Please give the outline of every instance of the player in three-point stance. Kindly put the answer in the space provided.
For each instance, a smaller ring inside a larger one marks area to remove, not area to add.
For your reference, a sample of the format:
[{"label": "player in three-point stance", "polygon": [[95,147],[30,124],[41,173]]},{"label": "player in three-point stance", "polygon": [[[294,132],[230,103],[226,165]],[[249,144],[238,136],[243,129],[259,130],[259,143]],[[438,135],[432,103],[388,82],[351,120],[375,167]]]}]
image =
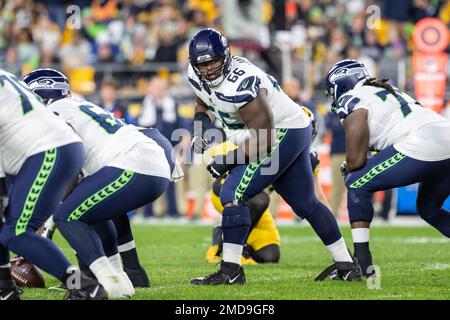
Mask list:
[{"label": "player in three-point stance", "polygon": [[[340,118],[345,130],[347,155],[341,170],[345,176],[345,181],[348,191],[347,200],[355,253],[365,276],[373,273],[371,254],[369,248],[369,229],[373,216],[372,195],[375,191],[384,190],[420,182],[417,200],[417,211],[423,219],[447,237],[450,237],[450,213],[441,207],[450,193],[450,122],[435,112],[423,107],[408,95],[388,84],[386,80],[378,80],[370,77],[363,64],[353,60],[344,60],[335,64],[329,71],[327,77],[327,93],[332,99],[332,112],[336,113]],[[368,151],[379,151],[368,159]]]},{"label": "player in three-point stance", "polygon": [[[228,172],[220,192],[220,200],[224,208],[222,214],[223,244],[223,258],[219,270],[211,275],[192,279],[191,283],[198,285],[242,284],[246,281],[244,271],[241,265],[242,250],[250,229],[251,221],[247,201],[262,191],[271,184],[297,214],[309,222],[333,257],[334,262],[333,267],[338,278],[345,280],[361,280],[360,266],[355,264],[347,249],[334,217],[328,208],[318,200],[314,192],[313,176],[310,159],[310,147],[312,132],[310,120],[303,110],[283,92],[275,79],[251,63],[247,59],[231,55],[227,40],[222,34],[213,29],[205,29],[198,32],[192,39],[189,46],[189,61],[188,80],[195,94],[196,100],[194,132],[192,143],[195,152],[202,153],[208,146],[208,137],[203,135],[210,126],[212,115],[221,120],[227,138],[239,147],[223,156],[215,156],[207,168],[214,177],[219,178]],[[269,172],[268,168],[278,168]]]}]

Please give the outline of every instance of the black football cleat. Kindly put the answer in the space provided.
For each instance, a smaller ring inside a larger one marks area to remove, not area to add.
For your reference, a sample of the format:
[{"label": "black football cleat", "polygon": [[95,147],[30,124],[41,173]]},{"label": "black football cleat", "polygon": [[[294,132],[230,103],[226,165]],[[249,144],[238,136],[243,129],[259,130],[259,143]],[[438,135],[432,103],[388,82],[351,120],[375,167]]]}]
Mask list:
[{"label": "black football cleat", "polygon": [[150,281],[146,272],[142,267],[135,269],[137,268],[125,268],[124,266],[124,271],[128,276],[133,285],[134,288],[149,288],[150,286]]},{"label": "black football cleat", "polygon": [[191,280],[191,284],[196,285],[224,285],[245,284],[246,280],[244,271],[243,267],[237,264],[222,261],[220,269],[216,272],[210,275],[203,277],[194,278]]},{"label": "black football cleat", "polygon": [[95,279],[90,278],[81,273],[81,279],[80,283],[82,288],[76,288],[72,289],[68,288],[68,294],[65,299],[68,300],[107,300],[108,296],[106,291],[100,283]]},{"label": "black football cleat", "polygon": [[315,278],[315,281],[322,281],[328,278],[333,280],[354,281],[362,281],[362,273],[361,268],[356,260],[355,262],[336,262],[332,265],[328,267],[320,274]]},{"label": "black football cleat", "polygon": [[13,280],[0,280],[0,300],[21,300],[20,297],[21,292],[18,288]]}]

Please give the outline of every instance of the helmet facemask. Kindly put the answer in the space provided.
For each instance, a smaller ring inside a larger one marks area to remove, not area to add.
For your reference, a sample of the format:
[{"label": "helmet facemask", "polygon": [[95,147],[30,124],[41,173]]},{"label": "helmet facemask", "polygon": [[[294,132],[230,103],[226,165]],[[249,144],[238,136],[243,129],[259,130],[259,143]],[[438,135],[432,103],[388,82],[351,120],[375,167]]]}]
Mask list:
[{"label": "helmet facemask", "polygon": [[[225,79],[229,73],[231,68],[231,56],[228,48],[224,56],[220,57],[216,57],[212,59],[205,59],[205,61],[195,63],[195,64],[191,62],[194,71],[197,76],[207,87],[212,88],[218,87]],[[215,68],[210,70],[206,73],[200,71],[201,68],[201,64],[209,62],[218,60],[219,58],[222,62]],[[213,79],[208,79],[208,74],[213,75],[218,75]]]}]

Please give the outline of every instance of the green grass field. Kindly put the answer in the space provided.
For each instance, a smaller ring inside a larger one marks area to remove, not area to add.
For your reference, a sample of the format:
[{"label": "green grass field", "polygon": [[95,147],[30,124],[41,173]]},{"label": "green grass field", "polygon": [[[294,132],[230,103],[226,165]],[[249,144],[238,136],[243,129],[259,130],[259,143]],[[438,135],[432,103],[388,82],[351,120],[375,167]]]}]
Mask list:
[{"label": "green grass field", "polygon": [[[281,260],[279,264],[258,265],[246,267],[247,285],[241,286],[195,287],[188,283],[193,276],[203,276],[216,271],[217,267],[206,263],[204,255],[210,243],[211,227],[194,225],[135,225],[134,230],[137,245],[141,260],[149,275],[152,285],[150,289],[138,289],[133,299],[234,299],[285,299],[289,300],[306,299],[450,299],[450,240],[446,238],[430,227],[376,227],[371,230],[373,260],[381,269],[380,289],[368,289],[367,282],[350,283],[335,281],[313,282],[314,277],[331,263],[330,256],[310,227],[292,226],[283,226],[279,227],[282,238],[281,249]],[[38,289],[24,289],[23,299],[62,299],[65,293]],[[70,259],[75,261],[72,251],[58,233],[54,238]],[[56,285],[58,281],[45,274],[46,287]],[[351,239],[349,228],[341,228],[349,246]]]}]

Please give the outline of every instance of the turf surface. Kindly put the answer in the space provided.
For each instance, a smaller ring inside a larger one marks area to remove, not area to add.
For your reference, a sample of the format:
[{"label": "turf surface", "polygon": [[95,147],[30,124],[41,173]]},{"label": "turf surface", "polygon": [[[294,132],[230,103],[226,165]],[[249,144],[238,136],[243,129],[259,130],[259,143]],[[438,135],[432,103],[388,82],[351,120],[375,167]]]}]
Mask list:
[{"label": "turf surface", "polygon": [[[189,284],[191,277],[203,276],[216,271],[217,267],[206,263],[204,255],[210,243],[211,227],[195,225],[135,225],[133,228],[141,260],[149,275],[152,285],[151,289],[138,289],[133,299],[234,299],[370,299],[450,299],[450,239],[446,238],[430,227],[377,227],[372,229],[371,238],[372,242],[371,247],[375,263],[380,267],[381,275],[379,282],[371,281],[371,288],[378,285],[379,289],[369,289],[367,282],[348,283],[335,281],[313,282],[314,277],[331,263],[330,256],[310,227],[294,226],[283,226],[279,227],[282,238],[281,249],[281,260],[279,264],[249,266],[245,268],[247,284],[242,286],[197,287]],[[22,299],[62,299],[65,293],[39,289],[25,289]],[[70,259],[75,261],[72,251],[57,232],[55,239]],[[56,285],[58,281],[45,274],[46,287]],[[341,227],[348,245],[351,243],[350,229]]]}]

